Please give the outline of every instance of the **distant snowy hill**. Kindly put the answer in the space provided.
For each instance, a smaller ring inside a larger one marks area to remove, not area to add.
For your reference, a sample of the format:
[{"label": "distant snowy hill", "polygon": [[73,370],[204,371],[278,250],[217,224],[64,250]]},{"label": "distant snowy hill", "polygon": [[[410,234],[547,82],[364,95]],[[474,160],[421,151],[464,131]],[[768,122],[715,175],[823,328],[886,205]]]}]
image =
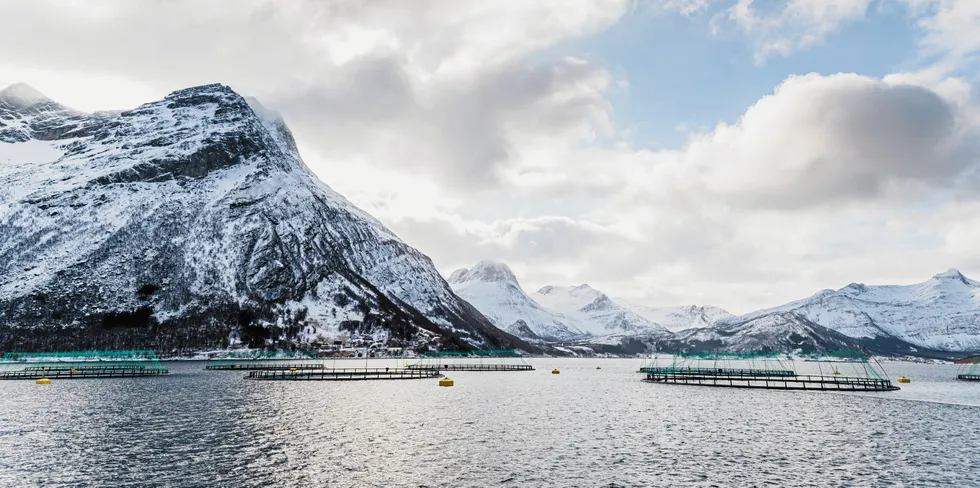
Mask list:
[{"label": "distant snowy hill", "polygon": [[86,114],[66,108],[23,84],[0,90],[0,350],[152,347],[169,350],[227,346],[230,342],[303,341],[344,331],[448,347],[523,347],[528,345],[496,328],[472,306],[455,295],[427,258],[320,181],[304,166],[289,130],[278,116],[220,84],[181,89],[160,100],[127,111]]},{"label": "distant snowy hill", "polygon": [[555,286],[545,286],[532,295],[535,300],[550,309],[572,318],[582,325],[583,330],[594,336],[622,333],[639,334],[637,333],[662,335],[670,332],[666,328],[643,317],[616,302],[603,293],[584,283],[578,286],[563,287]]},{"label": "distant snowy hill", "polygon": [[623,299],[613,299],[627,309],[643,317],[651,322],[658,324],[673,332],[678,332],[687,329],[709,327],[721,321],[732,318],[732,314],[721,308],[708,305],[704,306],[693,305],[669,307],[650,307],[633,303]]},{"label": "distant snowy hill", "polygon": [[773,308],[755,312],[723,321],[725,328],[736,328],[767,317],[778,324],[779,318],[795,315],[850,337],[869,340],[896,339],[924,348],[948,351],[980,351],[980,283],[967,278],[957,270],[951,269],[922,283],[907,285],[883,285],[875,286],[853,283],[838,290],[824,290],[810,297]]},{"label": "distant snowy hill", "polygon": [[[589,336],[576,338],[583,344],[591,344],[604,351],[671,350],[721,350],[744,351],[764,349],[786,352],[800,350],[808,352],[829,349],[864,349],[882,354],[925,354],[980,350],[980,282],[968,279],[955,269],[938,274],[925,282],[906,286],[852,284],[837,290],[824,290],[808,298],[740,316],[734,316],[721,308],[709,306],[650,307],[611,297],[587,285],[571,286],[546,286],[531,294],[525,294],[508,268],[500,263],[482,263],[472,269],[457,271],[450,280],[456,290],[500,327],[524,337],[560,322],[572,335],[579,331]],[[543,333],[543,338],[570,337],[551,330]]]},{"label": "distant snowy hill", "polygon": [[471,268],[455,270],[447,280],[455,293],[473,305],[496,326],[510,333],[529,340],[563,341],[582,337],[586,335],[578,326],[579,322],[542,306],[524,292],[513,273],[506,264],[489,261],[480,261]]}]

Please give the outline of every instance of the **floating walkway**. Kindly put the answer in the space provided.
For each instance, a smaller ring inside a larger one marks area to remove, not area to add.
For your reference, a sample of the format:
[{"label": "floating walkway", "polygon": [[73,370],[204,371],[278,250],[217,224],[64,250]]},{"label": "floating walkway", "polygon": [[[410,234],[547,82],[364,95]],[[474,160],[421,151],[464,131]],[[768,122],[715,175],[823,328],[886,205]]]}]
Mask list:
[{"label": "floating walkway", "polygon": [[437,371],[458,371],[481,372],[514,371],[534,371],[533,367],[525,361],[521,354],[513,350],[478,350],[474,351],[455,351],[427,352],[423,354],[418,363],[407,365],[406,369]]},{"label": "floating walkway", "polygon": [[205,370],[254,370],[277,371],[302,370],[317,370],[324,369],[324,364],[315,363],[284,363],[277,361],[273,362],[261,361],[256,361],[249,363],[219,364],[206,365]]},{"label": "floating walkway", "polygon": [[282,371],[274,370],[250,371],[245,379],[260,380],[299,381],[345,381],[368,380],[391,380],[435,378],[443,376],[438,370],[402,368],[336,368],[332,369]]},{"label": "floating walkway", "polygon": [[[765,352],[744,352],[738,353],[720,352],[676,353],[653,359],[639,370],[645,374],[644,382],[717,387],[786,390],[851,391],[889,391],[900,390],[884,374],[873,366],[858,351],[836,351],[821,354],[819,358],[803,361],[815,363],[798,370],[794,357]],[[822,358],[829,358],[827,366],[820,364]]]},{"label": "floating walkway", "polygon": [[412,364],[407,366],[407,369],[446,371],[531,371],[535,370],[531,365],[527,364],[464,364],[445,364],[441,365],[433,364]]},{"label": "floating walkway", "polygon": [[72,352],[34,353],[13,352],[5,354],[0,363],[0,380],[119,378],[168,375],[169,371],[161,366],[153,350],[132,350],[130,351],[94,351]]}]

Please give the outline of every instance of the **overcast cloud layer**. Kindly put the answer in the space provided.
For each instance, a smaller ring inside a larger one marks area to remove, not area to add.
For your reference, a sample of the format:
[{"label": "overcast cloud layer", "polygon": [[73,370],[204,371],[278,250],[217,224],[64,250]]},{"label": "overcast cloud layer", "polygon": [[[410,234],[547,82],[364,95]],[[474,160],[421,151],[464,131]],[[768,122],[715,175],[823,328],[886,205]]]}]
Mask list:
[{"label": "overcast cloud layer", "polygon": [[[187,86],[220,81],[280,112],[294,131],[307,164],[325,181],[431,257],[444,273],[485,258],[507,261],[527,287],[587,282],[612,294],[655,305],[710,303],[742,313],[856,281],[872,283],[920,281],[951,266],[980,275],[979,117],[973,60],[980,46],[980,1],[934,0],[790,0],[765,9],[751,0],[529,0],[524,2],[355,0],[317,1],[99,1],[80,6],[72,1],[0,1],[0,18],[9,19],[0,33],[0,86],[22,80],[68,105],[85,110],[127,108]],[[682,147],[657,151],[640,149],[617,122],[610,96],[629,91],[628,74],[616,74],[586,52],[571,57],[551,54],[565,42],[590,38],[632,14],[654,10],[677,17],[711,15],[710,28],[704,34],[751,45],[756,65],[814,47],[875,8],[902,8],[919,34],[913,69],[876,79],[858,74],[790,74],[739,118],[691,133]]]}]

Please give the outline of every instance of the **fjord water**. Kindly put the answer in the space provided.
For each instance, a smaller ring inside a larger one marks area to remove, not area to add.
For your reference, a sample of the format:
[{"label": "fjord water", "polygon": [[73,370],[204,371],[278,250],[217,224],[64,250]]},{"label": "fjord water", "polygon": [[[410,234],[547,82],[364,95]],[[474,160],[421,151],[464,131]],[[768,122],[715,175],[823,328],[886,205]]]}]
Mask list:
[{"label": "fjord water", "polygon": [[[455,387],[439,388],[436,380],[340,382],[261,382],[244,380],[241,372],[202,371],[202,362],[169,362],[170,377],[103,380],[62,380],[43,387],[28,381],[0,382],[0,486],[170,486],[174,487],[311,486],[765,486],[980,486],[980,383],[955,382],[956,366],[886,363],[890,378],[906,375],[914,381],[897,392],[856,394],[748,390],[641,383],[640,360],[532,359],[536,372],[451,373]],[[396,366],[403,362],[376,360],[370,366]],[[338,366],[364,365],[363,361],[337,361]]]}]

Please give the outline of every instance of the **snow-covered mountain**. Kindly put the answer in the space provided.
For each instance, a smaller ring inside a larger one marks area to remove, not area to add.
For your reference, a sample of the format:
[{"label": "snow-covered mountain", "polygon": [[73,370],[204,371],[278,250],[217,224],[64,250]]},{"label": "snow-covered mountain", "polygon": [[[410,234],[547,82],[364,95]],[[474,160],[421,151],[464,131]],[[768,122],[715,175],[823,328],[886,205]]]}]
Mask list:
[{"label": "snow-covered mountain", "polygon": [[470,268],[456,270],[450,276],[448,281],[456,293],[474,306],[496,326],[510,333],[529,340],[561,341],[582,337],[586,335],[579,327],[578,321],[543,307],[523,291],[516,277],[506,264],[492,261],[480,261]]},{"label": "snow-covered mountain", "polygon": [[708,305],[702,306],[694,305],[667,307],[649,307],[618,298],[613,300],[636,314],[673,332],[678,332],[687,329],[709,327],[719,322],[733,317],[733,315],[721,308]]},{"label": "snow-covered mountain", "polygon": [[259,344],[272,339],[306,340],[342,330],[453,347],[466,343],[483,347],[526,347],[524,343],[496,328],[472,306],[455,295],[427,257],[401,241],[381,224],[315,178],[303,163],[288,128],[278,116],[220,84],[183,89],[132,110],[86,114],[66,108],[23,84],[0,90],[0,350],[147,347],[162,349],[221,347],[236,339]]},{"label": "snow-covered mountain", "polygon": [[586,284],[576,286],[545,286],[532,295],[533,299],[550,309],[572,318],[582,325],[583,330],[594,336],[623,333],[665,334],[670,333],[666,328],[637,314],[613,300],[605,294]]},{"label": "snow-covered mountain", "polygon": [[711,327],[685,330],[676,334],[670,341],[669,350],[682,349],[735,351],[742,352],[767,350],[783,352],[800,351],[807,353],[825,350],[856,349],[861,347],[860,341],[813,322],[800,315],[785,312],[764,315],[734,324],[721,323]]},{"label": "snow-covered mountain", "polygon": [[969,279],[954,268],[921,283],[910,285],[883,285],[875,286],[853,283],[838,290],[823,290],[810,297],[780,306],[728,319],[722,322],[726,329],[736,328],[748,323],[767,318],[779,323],[781,317],[797,316],[850,337],[869,341],[895,339],[923,348],[947,351],[980,351],[980,282]]}]

